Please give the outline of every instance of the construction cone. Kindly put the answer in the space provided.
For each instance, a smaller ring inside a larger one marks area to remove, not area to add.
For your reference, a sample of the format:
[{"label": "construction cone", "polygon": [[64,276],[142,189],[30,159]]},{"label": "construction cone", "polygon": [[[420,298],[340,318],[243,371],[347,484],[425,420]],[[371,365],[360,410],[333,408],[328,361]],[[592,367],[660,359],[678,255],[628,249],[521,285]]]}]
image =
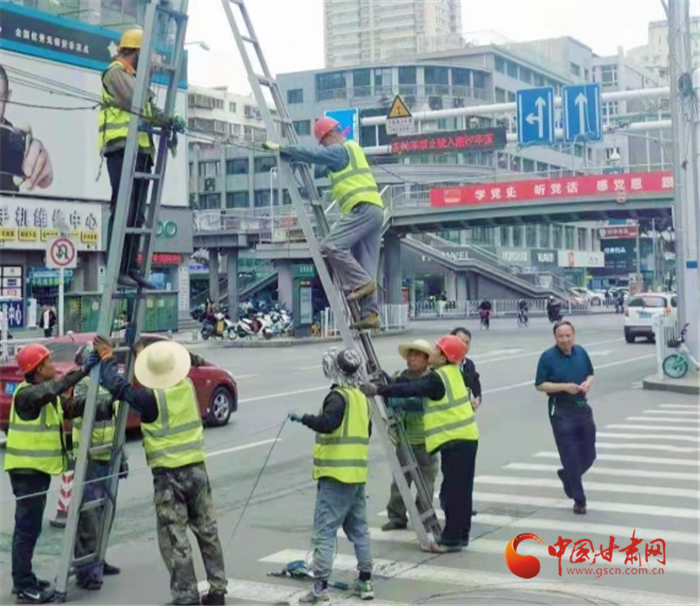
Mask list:
[{"label": "construction cone", "polygon": [[72,486],[74,475],[74,462],[71,457],[69,464],[69,469],[61,474],[56,518],[49,521],[50,525],[57,528],[65,528],[68,510],[72,494]]}]

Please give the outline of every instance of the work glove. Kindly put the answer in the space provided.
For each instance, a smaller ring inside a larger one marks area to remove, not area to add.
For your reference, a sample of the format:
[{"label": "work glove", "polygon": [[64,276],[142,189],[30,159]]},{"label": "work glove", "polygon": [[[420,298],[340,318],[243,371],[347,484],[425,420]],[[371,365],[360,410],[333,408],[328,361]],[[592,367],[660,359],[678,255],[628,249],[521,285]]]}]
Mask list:
[{"label": "work glove", "polygon": [[365,396],[372,397],[378,395],[378,387],[372,383],[366,383],[359,386],[360,389]]},{"label": "work glove", "polygon": [[97,352],[93,350],[89,354],[86,359],[83,365],[83,370],[88,373],[96,366],[101,363],[101,359]]},{"label": "work glove", "polygon": [[280,144],[269,141],[267,141],[262,144],[263,148],[267,150],[275,153],[279,153],[280,152],[282,148]]},{"label": "work glove", "polygon": [[113,348],[112,344],[110,340],[104,337],[97,335],[93,341],[93,345],[98,356],[100,360],[104,361],[113,357]]},{"label": "work glove", "polygon": [[294,412],[290,412],[288,415],[288,419],[293,422],[301,422],[303,417]]}]

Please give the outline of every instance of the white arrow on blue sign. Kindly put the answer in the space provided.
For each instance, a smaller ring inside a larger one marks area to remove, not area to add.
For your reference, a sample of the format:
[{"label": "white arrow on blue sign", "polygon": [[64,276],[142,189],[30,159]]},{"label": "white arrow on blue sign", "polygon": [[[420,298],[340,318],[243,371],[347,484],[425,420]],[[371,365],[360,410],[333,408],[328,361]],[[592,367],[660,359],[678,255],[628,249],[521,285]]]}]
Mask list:
[{"label": "white arrow on blue sign", "polygon": [[524,89],[517,91],[517,108],[518,142],[522,144],[552,144],[554,140],[554,87],[541,87],[540,88]]},{"label": "white arrow on blue sign", "polygon": [[587,83],[587,84],[567,86],[562,89],[562,103],[565,141],[570,143],[587,141],[592,142],[598,142],[603,139],[602,126],[601,99],[601,89],[599,83]]}]

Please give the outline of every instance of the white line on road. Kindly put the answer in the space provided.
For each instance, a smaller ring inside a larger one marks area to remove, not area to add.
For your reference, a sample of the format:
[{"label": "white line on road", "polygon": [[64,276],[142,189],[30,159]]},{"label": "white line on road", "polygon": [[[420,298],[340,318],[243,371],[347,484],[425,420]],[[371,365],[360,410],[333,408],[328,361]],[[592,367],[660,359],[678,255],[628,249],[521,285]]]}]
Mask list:
[{"label": "white line on road", "polygon": [[[393,542],[417,545],[418,541],[415,533],[411,530],[401,530],[385,532],[380,528],[370,527],[371,540],[379,542]],[[470,541],[467,549],[468,553],[487,554],[497,554],[502,557],[508,540],[477,538]],[[663,566],[665,573],[672,573],[698,575],[698,562],[686,560],[672,559]],[[533,555],[547,560],[551,557],[548,552],[548,547],[532,541],[528,541],[523,543],[518,553],[525,555]],[[614,551],[611,566],[625,567],[626,554]],[[659,564],[654,557],[649,563],[643,562],[637,566],[646,569],[658,568]],[[662,530],[657,534],[648,536],[657,538],[663,536],[665,541],[669,542]],[[635,537],[643,536],[637,528]],[[634,529],[630,529],[630,538]],[[623,540],[617,533],[618,540]]]},{"label": "white line on road", "polygon": [[318,392],[324,390],[329,390],[329,385],[324,385],[315,387],[285,392],[276,393],[253,397],[251,398],[246,398],[239,400],[239,403],[245,403],[270,399],[281,398],[308,393]]},{"label": "white line on road", "polygon": [[[592,475],[603,475],[629,477],[652,478],[674,480],[692,481],[696,482],[700,481],[700,476],[696,473],[692,473],[661,471],[650,471],[625,468],[604,468],[595,465],[586,471],[586,477]],[[555,474],[560,467],[559,465],[534,464],[524,463],[511,463],[504,466],[503,469],[528,471],[546,471]]]},{"label": "white line on road", "polygon": [[600,351],[586,352],[591,356],[605,356],[609,355],[614,352],[612,351],[614,350],[608,350],[604,351]]},{"label": "white line on road", "polygon": [[[595,501],[588,501],[588,509],[592,511],[605,511],[633,515],[631,514],[665,517],[697,519],[698,515],[698,508],[687,508],[665,507],[646,505],[640,505],[633,503],[626,503]],[[535,507],[562,509],[571,509],[572,501],[568,499],[560,499],[511,494],[495,493],[486,493],[474,492],[474,498],[476,502],[492,502],[510,505],[523,505]]]},{"label": "white line on road", "polygon": [[657,440],[674,440],[699,443],[700,439],[698,436],[659,434],[618,433],[598,432],[596,437],[599,437],[615,439],[634,439]]},{"label": "white line on road", "polygon": [[635,450],[656,450],[672,452],[680,452],[693,453],[700,452],[700,447],[685,447],[668,445],[646,444],[642,443],[636,444],[624,444],[602,443],[596,442],[596,448],[624,449]]},{"label": "white line on road", "polygon": [[232,452],[240,451],[261,446],[272,443],[276,441],[281,440],[281,438],[273,438],[248,444],[241,445],[221,450],[209,452],[206,453],[207,458],[211,458],[220,455]]},{"label": "white line on road", "polygon": [[[611,587],[602,587],[588,584],[559,581],[550,581],[522,580],[510,574],[488,573],[470,569],[439,566],[381,559],[377,558],[374,562],[374,576],[412,581],[442,583],[476,590],[490,585],[492,593],[497,586],[502,588],[504,598],[520,591],[537,594],[552,592],[560,596],[562,592],[584,598],[603,600],[618,604],[654,606],[673,603],[682,606],[697,606],[697,598],[678,597]],[[302,550],[287,549],[261,559],[260,562],[283,564],[306,557],[306,551]],[[337,554],[332,568],[346,572],[354,572],[358,566],[354,556]],[[444,561],[449,561],[450,555],[446,555]],[[498,597],[493,593],[492,598]]]},{"label": "white line on road", "polygon": [[651,423],[650,428],[656,428],[656,424],[660,422],[665,423],[677,423],[682,422],[689,427],[700,427],[700,419],[671,417],[652,417],[648,416],[644,417],[638,416],[633,416],[631,417],[627,417],[625,420],[640,422],[646,422]]},{"label": "white line on road", "polygon": [[261,376],[263,375],[257,374],[243,374],[239,375],[235,375],[235,380],[240,380],[252,378]]},{"label": "white line on road", "polygon": [[673,431],[687,432],[698,433],[700,430],[700,425],[696,426],[659,426],[655,424],[651,425],[621,424],[612,424],[604,426],[607,429],[621,429],[644,430]]},{"label": "white line on road", "polygon": [[677,415],[691,419],[700,415],[700,410],[685,410],[681,411],[667,410],[644,410],[642,414],[659,415]]},{"label": "white line on road", "polygon": [[676,404],[660,404],[659,407],[662,408],[676,408],[683,409],[700,410],[700,406],[696,405]]},{"label": "white line on road", "polygon": [[[640,494],[696,499],[700,499],[700,491],[689,489],[623,484],[617,484],[585,481],[585,490],[612,493]],[[505,486],[540,487],[558,489],[562,489],[562,484],[560,480],[554,479],[523,477],[491,476],[476,476],[475,483]]]},{"label": "white line on road", "polygon": [[[697,458],[693,459],[685,459],[662,457],[651,457],[628,455],[604,454],[597,454],[596,461],[609,461],[635,463],[641,463],[655,465],[686,466],[691,466],[696,467],[700,466],[700,462]],[[533,455],[534,457],[560,459],[560,455],[556,452],[540,452]]]}]

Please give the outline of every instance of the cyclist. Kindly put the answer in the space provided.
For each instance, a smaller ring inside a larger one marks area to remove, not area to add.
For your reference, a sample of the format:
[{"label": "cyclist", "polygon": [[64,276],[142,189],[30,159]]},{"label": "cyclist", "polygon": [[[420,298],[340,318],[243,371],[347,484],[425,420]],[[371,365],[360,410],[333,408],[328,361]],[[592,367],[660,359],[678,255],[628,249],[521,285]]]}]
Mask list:
[{"label": "cyclist", "polygon": [[527,325],[528,319],[528,309],[527,300],[520,298],[517,303],[518,307],[518,320],[523,323]]},{"label": "cyclist", "polygon": [[492,304],[488,299],[484,299],[479,306],[479,314],[482,325],[488,329],[490,325],[490,315],[492,308]]}]

